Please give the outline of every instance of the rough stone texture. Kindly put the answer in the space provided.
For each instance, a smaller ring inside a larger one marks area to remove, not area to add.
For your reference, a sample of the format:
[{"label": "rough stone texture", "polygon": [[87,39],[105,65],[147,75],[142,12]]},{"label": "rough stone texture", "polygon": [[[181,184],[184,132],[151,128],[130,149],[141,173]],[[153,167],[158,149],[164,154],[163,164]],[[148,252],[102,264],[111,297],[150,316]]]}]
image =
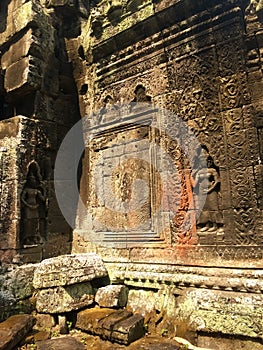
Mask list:
[{"label": "rough stone texture", "polygon": [[35,317],[36,317],[36,325],[38,328],[39,329],[49,329],[55,326],[55,321],[53,316],[48,314],[43,314],[37,313]]},{"label": "rough stone texture", "polygon": [[[92,251],[102,255],[113,283],[123,283],[142,291],[142,300],[140,304],[139,294],[130,301],[131,311],[142,304],[147,309],[177,310],[164,301],[160,303],[149,290],[165,291],[167,297],[184,315],[188,314],[188,305],[184,300],[185,294],[193,288],[209,295],[209,300],[199,298],[201,311],[196,307],[192,314],[201,319],[207,332],[220,332],[237,336],[242,332],[256,338],[261,336],[261,324],[257,308],[247,308],[246,296],[258,305],[257,297],[262,292],[262,185],[262,100],[262,31],[263,27],[261,1],[208,1],[198,2],[182,0],[172,2],[162,0],[157,2],[128,2],[120,8],[102,1],[90,9],[90,25],[83,26],[79,38],[67,42],[68,51],[74,65],[74,75],[78,88],[81,117],[88,116],[89,135],[84,135],[87,145],[83,163],[80,193],[88,211],[79,209],[73,237],[73,252]],[[179,128],[175,116],[179,116],[194,132],[203,148],[209,164],[207,173],[188,164],[196,156],[191,154],[185,159],[175,143],[168,136],[174,136]],[[134,101],[152,102],[151,106],[165,108],[174,113],[167,118],[160,118],[164,132],[156,132],[156,112],[151,108],[131,112],[124,105]],[[210,181],[208,197],[204,205],[202,214],[190,230],[184,230],[184,218],[193,219],[196,206],[196,197],[202,193],[201,178]],[[150,144],[162,148],[179,172],[165,173],[164,164],[154,152],[147,153]],[[152,190],[137,204],[141,209],[131,210],[133,197],[144,192],[146,186]],[[167,177],[174,180],[166,198],[158,185],[166,183]],[[219,301],[220,307],[214,306],[205,313],[206,304],[218,299],[220,290],[226,294]],[[163,202],[159,209],[163,214],[153,220],[162,193]],[[154,164],[158,170],[148,167],[146,163]],[[240,320],[240,325],[234,327],[234,320]],[[234,307],[226,302],[228,296]],[[165,230],[159,229],[163,223]]]},{"label": "rough stone texture", "polygon": [[5,321],[0,324],[0,350],[12,350],[25,336],[32,328],[35,322],[34,316],[29,315],[16,315],[12,316]]},{"label": "rough stone texture", "polygon": [[105,309],[94,308],[96,309],[88,309],[81,311],[77,314],[76,328],[83,329],[81,330],[92,332],[93,329],[99,328],[99,322],[100,320],[105,318],[115,312],[115,310],[111,309],[103,308]]},{"label": "rough stone texture", "polygon": [[198,330],[204,332],[212,333],[219,332],[223,334],[252,337],[250,338],[262,338],[263,333],[262,308],[262,298],[261,294],[246,294],[240,295],[240,293],[210,290],[194,289],[188,291],[178,298],[178,307],[175,311],[177,318],[186,320]]},{"label": "rough stone texture", "polygon": [[129,350],[143,349],[148,350],[178,350],[182,348],[174,341],[170,340],[165,340],[164,338],[151,336],[146,338],[137,341],[130,345]]},{"label": "rough stone texture", "polygon": [[88,281],[98,278],[107,276],[107,271],[102,260],[98,255],[90,253],[91,254],[86,254],[66,255],[43,260],[35,271],[33,285],[37,289],[60,286],[64,286]]},{"label": "rough stone texture", "polygon": [[[245,295],[254,299],[254,294],[262,291],[262,0],[85,1],[2,0],[0,5],[0,259],[2,262],[40,262],[43,258],[70,252],[72,239],[70,226],[63,219],[54,195],[53,169],[59,144],[72,125],[82,117],[89,116],[85,124],[90,135],[84,135],[86,145],[82,162],[80,193],[85,207],[77,210],[77,198],[65,206],[71,208],[70,218],[71,227],[75,227],[72,244],[74,253],[93,251],[103,256],[118,284],[124,283],[135,288],[161,290],[165,284],[171,294],[184,296],[190,287],[210,292],[217,298],[217,290],[229,291],[229,299],[234,291],[239,294],[243,307],[246,307]],[[188,146],[188,139],[179,131],[179,144],[172,140],[183,125],[177,123],[175,114],[195,132],[208,162],[207,170],[189,164],[199,164],[196,154],[185,157],[179,146],[181,141]],[[223,302],[222,307],[226,310],[216,314],[218,322],[211,325],[210,313],[202,313],[201,318],[213,331],[227,332],[226,318],[230,323],[230,329],[238,333],[239,327],[232,327],[231,318],[238,315],[238,308],[230,309]],[[205,193],[202,179],[209,180],[209,192],[201,215],[196,222],[196,199]],[[247,317],[256,324],[258,321],[257,309],[242,318],[246,325],[245,334],[251,333],[253,337],[261,336],[261,329],[253,326],[253,333],[243,318]],[[70,171],[65,170],[61,180],[62,195],[70,188]],[[162,107],[174,113],[161,118],[153,107]],[[143,101],[149,107],[132,109],[131,102]],[[24,197],[28,197],[37,204],[34,210]],[[192,228],[184,226],[185,219],[193,223]],[[187,303],[178,297],[187,314]],[[173,166],[173,171],[166,171],[166,162]],[[73,147],[67,159],[75,159]],[[134,208],[132,198],[139,198],[137,207]],[[167,179],[171,179],[171,186],[166,186]]]},{"label": "rough stone texture", "polygon": [[[39,262],[44,258],[71,252],[71,227],[64,221],[54,198],[49,209],[50,200],[54,191],[53,172],[56,154],[59,146],[66,132],[79,117],[75,86],[63,41],[58,34],[57,19],[47,12],[43,2],[35,1],[1,1],[0,30],[0,49],[1,53],[0,80],[0,162],[1,195],[0,222],[1,227],[0,242],[0,260],[8,263],[13,262]],[[28,202],[22,200],[23,193],[30,197],[29,192],[34,189],[36,185],[40,191],[34,196],[32,191],[30,201],[35,200],[37,208],[33,210]],[[32,174],[30,166],[33,162],[37,171],[33,174],[37,184],[29,186],[28,181]],[[60,241],[55,250],[51,240],[46,242],[49,235],[55,235]]]},{"label": "rough stone texture", "polygon": [[43,313],[60,313],[69,312],[73,310],[77,310],[86,306],[91,305],[94,301],[94,292],[93,288],[89,282],[84,282],[76,284],[62,287],[62,286],[52,288],[48,288],[44,289],[38,291],[36,295],[36,308],[38,312]]},{"label": "rough stone texture", "polygon": [[96,293],[95,298],[96,304],[97,302],[100,307],[122,307],[126,306],[129,291],[127,287],[123,285],[107,285],[109,286],[102,287],[98,289]]},{"label": "rough stone texture", "polygon": [[98,335],[105,339],[108,339],[114,342],[118,342],[124,344],[128,344],[143,336],[144,334],[144,319],[140,314],[134,315],[126,310],[113,311],[115,310],[105,308],[101,309],[95,309],[85,310],[81,311],[77,316],[76,328],[89,332],[93,334]]},{"label": "rough stone texture", "polygon": [[245,340],[241,339],[225,338],[219,336],[215,337],[211,337],[203,335],[199,335],[197,343],[200,348],[207,347],[205,348],[216,350],[226,350],[230,348],[246,350],[251,350],[249,349],[257,350],[261,350],[263,347],[260,340]]},{"label": "rough stone texture", "polygon": [[30,298],[34,292],[33,283],[33,277],[35,269],[37,266],[37,264],[28,264],[23,266],[4,268],[0,269],[0,321],[4,320],[13,314],[23,312],[30,313],[33,308],[33,303],[31,303]]},{"label": "rough stone texture", "polygon": [[140,338],[145,334],[144,323],[144,319],[142,315],[138,314],[136,314],[124,320],[119,322],[115,325],[113,327],[110,334],[109,338],[113,340],[114,341],[125,344],[129,344],[136,340]]},{"label": "rough stone texture", "polygon": [[62,338],[57,339],[53,339],[42,341],[37,342],[37,349],[40,350],[62,350],[60,349],[69,350],[73,350],[71,349],[78,350],[84,350],[86,349],[85,345],[80,342],[74,338],[72,337],[67,336]]}]

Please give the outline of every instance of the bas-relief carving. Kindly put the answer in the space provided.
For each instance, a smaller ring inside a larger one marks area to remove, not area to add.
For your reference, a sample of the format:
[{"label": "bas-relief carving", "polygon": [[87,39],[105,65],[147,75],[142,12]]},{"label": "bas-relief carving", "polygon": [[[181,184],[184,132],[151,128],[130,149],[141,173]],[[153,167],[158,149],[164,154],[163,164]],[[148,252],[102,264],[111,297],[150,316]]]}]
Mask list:
[{"label": "bas-relief carving", "polygon": [[[200,233],[211,232],[223,232],[223,220],[222,213],[219,207],[220,185],[220,179],[219,172],[214,163],[211,157],[208,152],[204,149],[203,151],[205,155],[207,163],[207,168],[201,166],[197,166],[192,175],[192,183],[194,195],[197,199],[194,203],[199,203],[198,198],[199,196],[203,197],[206,196],[205,202],[200,215],[197,221],[197,227]],[[202,156],[199,155],[200,161]]]},{"label": "bas-relief carving", "polygon": [[40,173],[40,169],[38,163],[32,161],[28,167],[27,179],[21,194],[21,244],[25,246],[26,245],[33,245],[42,243],[46,233],[46,203],[47,199],[45,186],[42,182],[42,177]]},{"label": "bas-relief carving", "polygon": [[[174,244],[184,241],[188,233],[178,233],[178,228],[191,202],[190,186],[193,193],[197,195],[202,186],[200,181],[202,177],[211,179],[210,187],[206,204],[197,224],[198,235],[206,238],[199,240],[199,244],[235,244],[235,239],[241,244],[247,244],[247,240],[237,239],[235,232],[240,232],[241,238],[246,231],[250,232],[255,228],[249,224],[242,224],[242,229],[238,228],[238,217],[242,217],[244,222],[246,216],[243,212],[252,212],[257,206],[255,192],[255,177],[260,172],[253,168],[258,158],[258,153],[253,146],[256,141],[255,126],[249,127],[243,116],[245,108],[251,104],[246,71],[245,32],[244,34],[242,11],[236,11],[236,16],[233,11],[229,15],[227,25],[220,21],[214,28],[211,20],[209,31],[197,37],[184,39],[181,43],[177,34],[176,45],[166,48],[164,54],[159,52],[152,56],[143,51],[147,41],[141,41],[117,53],[111,61],[109,56],[97,63],[100,68],[96,88],[103,89],[105,97],[108,93],[114,101],[113,106],[117,102],[128,102],[133,100],[132,94],[136,86],[141,83],[147,87],[146,93],[156,105],[169,109],[180,114],[199,138],[201,144],[206,144],[211,162],[206,175],[199,169],[199,185],[194,178],[191,188],[187,179],[182,201],[182,210],[172,223],[173,239]],[[153,66],[158,66],[159,78],[162,82],[167,78],[167,84],[158,87],[158,80],[154,79]],[[225,231],[230,227],[227,221],[231,212],[231,230]],[[242,173],[245,177],[246,196],[243,187]],[[107,70],[108,63],[113,66],[112,73]],[[127,199],[130,194],[128,192],[121,195]],[[257,240],[252,239],[249,244],[257,244]],[[173,123],[169,121],[166,126],[173,127]],[[129,55],[128,60],[122,58]],[[160,43],[166,44],[159,38]],[[126,181],[124,176],[121,183]],[[155,42],[159,41],[155,35]],[[225,233],[228,239],[224,240]],[[168,40],[173,40],[170,35]],[[106,107],[111,109],[110,104]],[[256,175],[252,175],[253,170]]]}]

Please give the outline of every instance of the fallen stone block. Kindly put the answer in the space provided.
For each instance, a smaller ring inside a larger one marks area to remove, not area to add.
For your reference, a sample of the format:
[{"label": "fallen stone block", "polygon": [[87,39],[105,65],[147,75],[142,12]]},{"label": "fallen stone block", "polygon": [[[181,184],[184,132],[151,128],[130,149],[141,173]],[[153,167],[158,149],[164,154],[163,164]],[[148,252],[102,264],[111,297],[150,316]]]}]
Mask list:
[{"label": "fallen stone block", "polygon": [[96,308],[92,308],[94,309],[88,309],[81,311],[77,314],[77,319],[75,327],[84,331],[86,331],[95,334],[94,331],[95,330],[99,328],[99,322],[104,319],[111,314],[115,312],[115,310],[106,308],[102,309]]},{"label": "fallen stone block", "polygon": [[25,336],[33,327],[35,323],[35,318],[30,315],[15,315],[10,317],[5,321],[0,324],[0,350],[12,350]]},{"label": "fallen stone block", "polygon": [[91,253],[85,253],[87,254],[64,255],[44,260],[41,262],[35,271],[34,275],[33,284],[36,289],[49,288],[49,287],[64,286],[84,282],[90,281],[97,278],[106,277],[108,274],[103,262],[101,258],[97,254]]},{"label": "fallen stone block", "polygon": [[62,350],[60,349],[67,350],[85,350],[86,346],[76,339],[72,337],[68,336],[67,336],[59,338],[42,341],[40,341],[36,343],[37,347],[37,350]]},{"label": "fallen stone block", "polygon": [[114,325],[112,332],[110,335],[110,339],[117,342],[128,345],[129,344],[134,341],[144,336],[145,332],[144,325],[144,320],[143,316],[139,314],[136,314]]},{"label": "fallen stone block", "polygon": [[132,316],[132,313],[126,310],[118,310],[113,313],[100,321],[98,327],[97,332],[98,330],[98,334],[106,338],[106,339],[110,339],[111,335],[112,330],[113,332],[114,327],[117,323],[127,319],[128,317]]},{"label": "fallen stone block", "polygon": [[80,283],[63,287],[62,286],[51,288],[43,289],[38,291],[36,297],[36,308],[38,312],[43,313],[59,313],[68,312],[82,308],[91,305],[94,301],[94,292],[93,288],[89,282],[83,282],[85,283]]},{"label": "fallen stone block", "polygon": [[102,339],[107,339],[114,342],[118,342],[126,345],[136,340],[144,335],[144,318],[138,314],[134,315],[130,312],[126,310],[121,310],[115,311],[111,309],[103,308],[105,309],[98,309],[94,309],[84,310],[80,312],[77,316],[76,328],[78,328],[84,331],[87,331],[95,335],[99,335]]},{"label": "fallen stone block", "polygon": [[99,288],[97,292],[95,297],[95,301],[97,302],[100,307],[122,307],[126,306],[128,297],[129,290],[126,286],[122,285],[110,285],[103,287]]}]

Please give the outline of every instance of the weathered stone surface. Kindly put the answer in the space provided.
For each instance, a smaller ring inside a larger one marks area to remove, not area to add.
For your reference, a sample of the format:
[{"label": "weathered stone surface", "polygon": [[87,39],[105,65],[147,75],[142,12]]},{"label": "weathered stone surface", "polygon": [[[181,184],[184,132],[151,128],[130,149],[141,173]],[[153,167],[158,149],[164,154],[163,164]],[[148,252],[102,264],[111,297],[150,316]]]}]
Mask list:
[{"label": "weathered stone surface", "polygon": [[251,341],[253,340],[235,339],[233,337],[229,338],[220,337],[220,336],[215,337],[211,337],[207,335],[199,335],[197,339],[197,343],[201,350],[203,348],[218,350],[238,349],[247,350],[261,350],[262,348],[262,342],[259,340]]},{"label": "weathered stone surface", "polygon": [[5,321],[0,324],[0,350],[12,350],[24,337],[32,328],[35,322],[34,316],[29,315],[16,315],[12,316]]},{"label": "weathered stone surface", "polygon": [[30,48],[34,41],[32,29],[29,29],[25,35],[19,40],[17,42],[10,46],[9,50],[4,53],[1,59],[1,63],[2,69],[6,69],[12,64],[18,61],[29,54]]},{"label": "weathered stone surface", "polygon": [[32,295],[34,290],[33,283],[34,272],[38,265],[39,264],[27,264],[25,265],[19,266],[11,271],[6,276],[5,282],[4,284],[4,288],[10,290],[16,299],[24,299],[31,296]]},{"label": "weathered stone surface", "polygon": [[115,310],[106,308],[102,309],[96,308],[92,308],[94,309],[88,309],[81,311],[77,314],[76,328],[93,333],[94,328],[95,329],[99,329],[99,325],[100,321],[107,317],[115,312]]},{"label": "weathered stone surface", "polygon": [[192,324],[198,330],[208,332],[213,332],[220,331],[221,334],[252,337],[262,337],[263,333],[262,311],[262,298],[261,294],[241,294],[229,291],[201,290],[195,289],[186,292],[177,299],[178,305],[175,311],[175,316]]},{"label": "weathered stone surface", "polygon": [[76,328],[89,332],[93,334],[101,336],[102,338],[117,342],[124,344],[128,344],[141,337],[144,335],[144,319],[140,314],[134,315],[126,310],[122,310],[114,311],[114,310],[105,308],[101,309],[95,309],[85,310],[81,311],[77,316]]},{"label": "weathered stone surface", "polygon": [[40,329],[49,329],[55,326],[55,320],[53,316],[48,314],[43,314],[38,313],[35,317],[36,317],[36,326]]},{"label": "weathered stone surface", "polygon": [[33,279],[34,271],[37,265],[38,264],[29,264],[7,269],[0,269],[0,321],[4,320],[11,315],[22,312],[26,313],[30,313],[33,309],[33,305],[30,300],[30,298],[34,292],[33,283]]},{"label": "weathered stone surface", "polygon": [[140,338],[145,334],[144,323],[144,318],[140,314],[136,314],[124,320],[119,322],[113,327],[112,332],[110,335],[110,339],[125,344],[129,344],[134,341]]},{"label": "weathered stone surface", "polygon": [[69,332],[67,323],[67,319],[66,316],[62,315],[58,315],[58,324],[60,332],[60,334],[68,334]]},{"label": "weathered stone surface", "polygon": [[31,90],[36,90],[41,87],[42,75],[41,76],[42,68],[42,63],[39,59],[29,56],[22,59],[14,63],[7,68],[5,76],[5,88],[7,92],[13,92],[19,90],[19,93],[23,88],[23,93],[27,92]]},{"label": "weathered stone surface", "polygon": [[70,350],[74,349],[75,350],[84,350],[86,349],[85,345],[80,342],[74,338],[72,337],[68,336],[56,339],[52,339],[44,341],[40,341],[36,343],[37,347],[38,350],[59,350],[63,349],[66,350]]},{"label": "weathered stone surface", "polygon": [[129,291],[127,287],[123,285],[110,285],[103,287],[99,288],[97,292],[96,291],[95,299],[96,303],[98,303],[100,307],[124,307],[126,304],[128,299],[128,295]]},{"label": "weathered stone surface", "polygon": [[129,350],[145,349],[146,350],[180,350],[181,348],[178,344],[177,342],[171,340],[167,340],[161,337],[158,337],[150,336],[136,341],[132,344],[129,346]]},{"label": "weathered stone surface", "polygon": [[33,284],[36,289],[43,288],[58,286],[62,286],[69,285],[92,280],[98,278],[107,276],[107,271],[101,258],[95,254],[91,253],[87,254],[63,255],[58,257],[47,259],[42,261],[36,270],[34,276]]},{"label": "weathered stone surface", "polygon": [[10,5],[8,16],[5,20],[7,20],[7,25],[5,31],[0,33],[0,43],[1,45],[8,41],[12,36],[17,34],[29,24],[35,24],[41,20],[41,14],[42,10],[40,4],[34,1],[27,1],[23,4],[22,2],[19,7],[14,0]]},{"label": "weathered stone surface", "polygon": [[62,287],[62,286],[51,288],[43,289],[38,291],[36,297],[36,307],[38,312],[45,313],[61,313],[79,309],[91,305],[94,301],[94,292],[93,288],[89,282],[77,283],[79,284],[70,285]]}]

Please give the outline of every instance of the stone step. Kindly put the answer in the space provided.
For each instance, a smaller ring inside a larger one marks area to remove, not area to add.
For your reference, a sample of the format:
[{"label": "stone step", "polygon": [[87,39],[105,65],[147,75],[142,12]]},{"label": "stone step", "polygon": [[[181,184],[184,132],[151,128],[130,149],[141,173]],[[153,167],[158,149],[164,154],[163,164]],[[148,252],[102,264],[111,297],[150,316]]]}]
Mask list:
[{"label": "stone step", "polygon": [[23,340],[26,335],[33,327],[35,323],[35,318],[30,315],[15,315],[10,317],[6,320],[0,324],[0,350],[12,350],[19,342]]},{"label": "stone step", "polygon": [[33,284],[34,288],[39,289],[76,284],[78,283],[91,281],[98,278],[107,277],[108,275],[107,271],[101,258],[96,253],[85,253],[81,254],[73,254],[63,255],[43,260],[36,269],[34,275]]},{"label": "stone step", "polygon": [[95,335],[98,335],[104,339],[107,339],[114,342],[118,342],[122,344],[128,344],[136,340],[144,335],[144,318],[138,314],[134,315],[130,312],[126,310],[121,310],[115,311],[111,309],[103,308],[105,309],[90,309],[84,310],[78,313],[77,317],[76,328],[89,332]]}]

